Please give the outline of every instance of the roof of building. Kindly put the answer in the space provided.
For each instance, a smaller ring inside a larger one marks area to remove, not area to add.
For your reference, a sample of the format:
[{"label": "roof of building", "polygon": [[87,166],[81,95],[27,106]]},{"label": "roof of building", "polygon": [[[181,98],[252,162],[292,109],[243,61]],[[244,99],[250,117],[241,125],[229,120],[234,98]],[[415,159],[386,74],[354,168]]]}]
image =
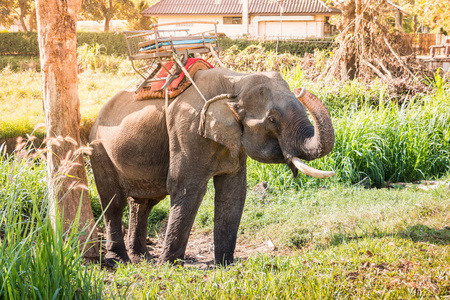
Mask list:
[{"label": "roof of building", "polygon": [[[142,12],[143,15],[157,16],[158,15],[185,15],[200,14],[235,15],[242,14],[242,0],[162,0]],[[249,0],[249,15],[274,15],[280,13],[279,1],[283,7],[283,14],[299,14],[303,15],[320,14],[338,14],[342,12],[339,9],[328,6],[320,0],[280,0],[282,1],[272,0]]]}]

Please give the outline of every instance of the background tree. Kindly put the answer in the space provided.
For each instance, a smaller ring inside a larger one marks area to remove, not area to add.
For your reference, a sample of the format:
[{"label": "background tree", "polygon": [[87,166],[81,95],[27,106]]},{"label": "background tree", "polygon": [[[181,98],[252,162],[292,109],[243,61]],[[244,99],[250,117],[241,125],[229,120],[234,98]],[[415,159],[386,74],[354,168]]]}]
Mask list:
[{"label": "background tree", "polygon": [[81,15],[86,18],[98,21],[104,20],[105,22],[104,31],[106,32],[110,30],[109,23],[113,18],[120,19],[128,19],[132,18],[136,11],[134,4],[132,0],[83,0]]},{"label": "background tree", "polygon": [[128,20],[127,27],[128,30],[144,30],[149,29],[149,28],[152,24],[156,23],[157,19],[156,17],[150,17],[144,16],[140,13],[149,7],[158,1],[158,0],[149,1],[143,0],[138,0],[134,1],[134,11],[132,15]]},{"label": "background tree", "polygon": [[418,22],[430,28],[435,33],[442,33],[448,35],[450,34],[450,2],[447,0],[399,0],[398,4],[416,18]]},{"label": "background tree", "polygon": [[434,32],[439,33],[443,33],[448,35],[450,32],[450,2],[447,0],[421,0],[415,8],[416,9],[418,18],[420,22],[432,28]]},{"label": "background tree", "polygon": [[[48,149],[47,158],[48,184],[50,199],[50,214],[54,222],[58,212],[64,214],[63,224],[66,229],[72,224],[77,214],[79,207],[81,207],[79,221],[82,226],[88,225],[90,229],[94,229],[94,220],[90,204],[87,188],[87,179],[84,167],[83,152],[81,147],[79,130],[80,120],[80,104],[78,96],[78,82],[76,48],[76,23],[82,0],[36,0],[38,34],[43,92],[43,100],[47,131],[47,145]],[[96,243],[86,254],[87,257],[98,257],[98,248]],[[95,229],[92,238],[97,239],[97,234]],[[86,238],[87,234],[81,236]],[[89,150],[85,147],[85,151]]]},{"label": "background tree", "polygon": [[27,27],[26,23],[26,19],[32,12],[34,8],[34,0],[0,0],[0,24],[8,26],[14,25],[14,21],[19,20],[22,31],[29,31],[29,27]]}]

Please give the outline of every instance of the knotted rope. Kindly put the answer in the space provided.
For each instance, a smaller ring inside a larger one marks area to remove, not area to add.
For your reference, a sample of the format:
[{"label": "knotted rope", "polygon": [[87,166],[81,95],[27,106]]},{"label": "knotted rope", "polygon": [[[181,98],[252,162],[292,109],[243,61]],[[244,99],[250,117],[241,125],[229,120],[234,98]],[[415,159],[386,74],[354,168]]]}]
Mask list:
[{"label": "knotted rope", "polygon": [[[205,137],[206,119],[206,113],[210,105],[211,104],[219,100],[226,99],[236,98],[238,95],[230,94],[223,94],[216,96],[211,99],[207,100],[193,80],[189,73],[179,59],[177,55],[174,52],[172,55],[175,61],[180,67],[187,77],[191,82],[194,87],[205,102],[202,108],[200,115],[200,120],[198,132],[201,136]],[[166,115],[166,122],[167,120],[168,98],[167,94],[168,94],[166,89],[165,105]]]},{"label": "knotted rope", "polygon": [[230,94],[223,94],[216,96],[209,100],[205,102],[201,111],[200,116],[200,120],[198,132],[201,136],[205,137],[206,117],[206,113],[210,105],[211,104],[219,100],[226,99],[236,98],[237,96],[238,95]]}]

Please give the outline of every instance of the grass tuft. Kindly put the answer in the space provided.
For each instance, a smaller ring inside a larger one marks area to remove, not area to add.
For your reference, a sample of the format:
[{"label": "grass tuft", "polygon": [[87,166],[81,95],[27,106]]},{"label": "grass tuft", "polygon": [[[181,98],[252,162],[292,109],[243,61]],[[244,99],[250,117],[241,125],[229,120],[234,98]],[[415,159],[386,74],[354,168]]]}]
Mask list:
[{"label": "grass tuft", "polygon": [[48,199],[48,193],[45,187],[45,169],[43,163],[31,158],[18,160],[11,156],[7,157],[4,153],[0,155],[0,180],[1,184],[0,197],[0,298],[7,299],[100,299],[102,291],[101,275],[98,268],[83,266],[82,250],[78,240],[83,230],[63,232],[61,222],[57,219],[54,230],[49,216]]}]

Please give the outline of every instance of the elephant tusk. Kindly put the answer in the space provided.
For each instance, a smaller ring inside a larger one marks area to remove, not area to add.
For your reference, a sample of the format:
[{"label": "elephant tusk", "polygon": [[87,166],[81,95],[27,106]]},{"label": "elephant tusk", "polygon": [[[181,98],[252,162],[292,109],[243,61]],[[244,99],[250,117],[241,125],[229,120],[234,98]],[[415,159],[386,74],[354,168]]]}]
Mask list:
[{"label": "elephant tusk", "polygon": [[324,171],[318,170],[307,165],[300,159],[296,157],[292,158],[292,162],[297,169],[307,175],[318,178],[327,178],[335,175],[335,171]]}]

